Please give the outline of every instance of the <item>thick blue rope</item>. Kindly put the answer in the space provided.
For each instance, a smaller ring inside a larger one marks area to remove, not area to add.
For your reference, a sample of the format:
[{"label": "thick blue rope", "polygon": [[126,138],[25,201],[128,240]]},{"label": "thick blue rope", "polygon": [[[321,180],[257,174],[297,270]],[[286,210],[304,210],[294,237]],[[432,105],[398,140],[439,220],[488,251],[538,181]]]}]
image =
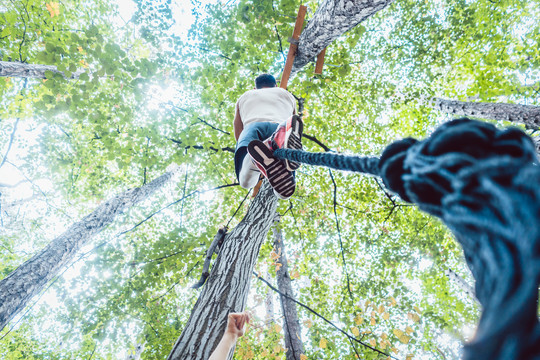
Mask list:
[{"label": "thick blue rope", "polygon": [[528,136],[518,129],[499,130],[490,124],[466,119],[459,119],[444,124],[425,140],[404,139],[393,143],[386,148],[380,158],[347,156],[324,153],[316,154],[292,150],[275,150],[275,156],[293,161],[380,176],[387,187],[406,201],[415,203],[423,210],[440,218],[453,232],[463,248],[466,261],[476,281],[476,295],[483,308],[475,338],[464,348],[464,360],[511,360],[540,359],[540,325],[538,319],[538,291],[540,279],[540,167],[534,144]]},{"label": "thick blue rope", "polygon": [[328,153],[311,153],[299,150],[287,149],[276,149],[274,152],[274,156],[281,159],[285,158],[294,161],[312,165],[323,166],[334,169],[348,171],[359,172],[379,176],[379,158],[375,157],[367,157],[351,156]]}]

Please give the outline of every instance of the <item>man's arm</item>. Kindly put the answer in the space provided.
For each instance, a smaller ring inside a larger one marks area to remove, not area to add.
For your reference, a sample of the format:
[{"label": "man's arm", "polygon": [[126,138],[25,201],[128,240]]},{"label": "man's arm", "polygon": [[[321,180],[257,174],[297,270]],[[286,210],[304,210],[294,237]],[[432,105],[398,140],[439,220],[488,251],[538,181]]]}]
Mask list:
[{"label": "man's arm", "polygon": [[238,338],[244,335],[245,329],[244,325],[250,321],[250,315],[245,312],[241,313],[232,313],[228,315],[228,320],[227,327],[223,336],[220,342],[208,360],[225,360],[231,350],[235,345]]},{"label": "man's arm", "polygon": [[238,102],[236,105],[236,109],[234,121],[233,123],[234,133],[236,141],[238,141],[238,139],[243,130],[243,124],[240,115]]}]

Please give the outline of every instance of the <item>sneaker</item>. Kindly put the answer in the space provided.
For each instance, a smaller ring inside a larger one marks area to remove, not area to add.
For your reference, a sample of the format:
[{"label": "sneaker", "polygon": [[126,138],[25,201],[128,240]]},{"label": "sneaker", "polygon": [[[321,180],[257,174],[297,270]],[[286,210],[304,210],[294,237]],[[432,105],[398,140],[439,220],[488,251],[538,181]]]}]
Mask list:
[{"label": "sneaker", "polygon": [[274,157],[272,151],[267,144],[259,140],[252,140],[248,146],[248,152],[263,175],[269,180],[270,184],[279,198],[282,199],[287,199],[292,196],[295,190],[295,180],[292,172],[288,171],[283,161]]},{"label": "sneaker", "polygon": [[[271,141],[271,149],[285,148],[290,149],[296,149],[301,150],[302,146],[301,139],[303,131],[303,122],[299,115],[292,115],[284,124],[280,124],[269,140]],[[285,164],[288,171],[295,171],[300,167],[300,163],[285,160]]]}]

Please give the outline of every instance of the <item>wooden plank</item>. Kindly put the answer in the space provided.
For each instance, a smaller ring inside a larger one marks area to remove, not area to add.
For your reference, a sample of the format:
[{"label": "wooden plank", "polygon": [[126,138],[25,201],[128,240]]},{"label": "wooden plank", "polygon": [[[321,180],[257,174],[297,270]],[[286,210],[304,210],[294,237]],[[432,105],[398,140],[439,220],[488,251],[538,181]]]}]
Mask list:
[{"label": "wooden plank", "polygon": [[317,74],[322,74],[323,67],[324,63],[324,60],[326,49],[325,47],[321,52],[321,53],[318,54],[316,64],[314,73]]},{"label": "wooden plank", "polygon": [[260,189],[262,184],[263,179],[261,176],[261,178],[258,182],[256,186],[253,188],[253,192],[251,197],[254,198],[258,193]]},{"label": "wooden plank", "polygon": [[305,15],[307,11],[307,6],[301,5],[299,9],[295,25],[293,32],[292,39],[286,61],[282,76],[281,75],[280,86],[281,88],[286,89],[292,68],[297,49],[297,42],[299,39],[301,33]]}]

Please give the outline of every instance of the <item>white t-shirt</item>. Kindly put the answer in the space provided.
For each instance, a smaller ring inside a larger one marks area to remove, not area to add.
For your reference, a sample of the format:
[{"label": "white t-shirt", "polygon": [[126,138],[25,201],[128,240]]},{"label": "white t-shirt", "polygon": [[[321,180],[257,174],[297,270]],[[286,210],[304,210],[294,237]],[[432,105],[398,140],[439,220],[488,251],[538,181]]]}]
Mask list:
[{"label": "white t-shirt", "polygon": [[281,88],[277,87],[269,88],[256,89],[248,91],[241,96],[237,103],[243,125],[245,126],[251,123],[260,122],[267,122],[282,123],[293,114],[296,107],[296,101],[293,95]]}]

